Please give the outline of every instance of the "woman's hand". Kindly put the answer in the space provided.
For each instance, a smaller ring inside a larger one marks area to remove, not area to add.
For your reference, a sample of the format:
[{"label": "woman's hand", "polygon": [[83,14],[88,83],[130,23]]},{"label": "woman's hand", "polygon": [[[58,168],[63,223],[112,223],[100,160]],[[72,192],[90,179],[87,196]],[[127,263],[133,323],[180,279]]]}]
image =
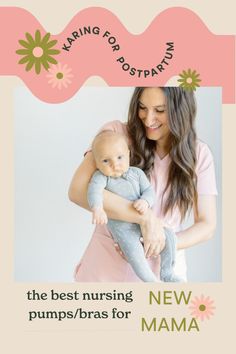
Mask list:
[{"label": "woman's hand", "polygon": [[[158,219],[154,214],[150,208],[143,217],[140,224],[141,232],[143,237],[139,241],[143,243],[145,255],[148,259],[150,257],[154,257],[158,256],[165,246],[164,224],[161,219]],[[118,243],[113,243],[116,250],[121,256],[124,259],[126,259],[119,246]]]},{"label": "woman's hand", "polygon": [[142,220],[140,224],[141,231],[143,238],[144,249],[145,255],[147,258],[151,257],[155,257],[159,255],[164,248],[165,247],[165,243],[164,224],[162,220],[156,217],[151,209],[149,209],[143,216]]}]

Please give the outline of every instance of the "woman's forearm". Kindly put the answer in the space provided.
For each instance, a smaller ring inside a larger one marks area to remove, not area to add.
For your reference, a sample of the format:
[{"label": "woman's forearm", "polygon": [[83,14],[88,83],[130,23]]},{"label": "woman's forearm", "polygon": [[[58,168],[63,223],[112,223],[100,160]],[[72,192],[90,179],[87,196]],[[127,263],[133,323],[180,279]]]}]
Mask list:
[{"label": "woman's forearm", "polygon": [[127,222],[140,224],[143,222],[144,216],[139,213],[133,206],[132,202],[121,197],[115,194],[108,191],[104,190],[103,196],[104,204],[104,208],[108,216],[108,218],[112,219],[125,221]]},{"label": "woman's forearm", "polygon": [[216,197],[213,195],[198,195],[198,214],[194,209],[194,224],[190,227],[183,231],[177,233],[178,238],[177,247],[179,249],[184,249],[198,244],[205,241],[209,240],[214,234],[216,226]]},{"label": "woman's forearm", "polygon": [[188,248],[208,240],[214,235],[215,227],[215,225],[204,221],[199,221],[187,229],[177,233],[177,248],[178,250]]}]

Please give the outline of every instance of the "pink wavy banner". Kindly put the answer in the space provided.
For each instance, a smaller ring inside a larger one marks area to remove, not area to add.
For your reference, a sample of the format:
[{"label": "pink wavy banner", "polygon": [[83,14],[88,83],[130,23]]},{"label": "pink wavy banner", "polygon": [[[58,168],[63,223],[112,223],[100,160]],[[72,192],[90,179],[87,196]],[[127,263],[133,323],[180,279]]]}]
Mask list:
[{"label": "pink wavy banner", "polygon": [[[1,33],[0,31],[1,55],[0,75],[15,75],[21,78],[34,95],[45,102],[54,103],[64,102],[73,96],[90,76],[101,76],[110,86],[164,86],[171,77],[181,74],[186,83],[192,80],[201,86],[223,86],[223,103],[235,103],[235,35],[216,35],[210,32],[201,19],[193,12],[184,8],[170,8],[157,15],[149,26],[143,33],[136,35],[130,33],[113,13],[103,8],[93,7],[85,9],[76,14],[66,27],[60,34],[52,35],[48,33],[34,16],[25,9],[14,7],[0,7],[0,13]],[[193,74],[192,79],[188,77],[188,73]]]}]

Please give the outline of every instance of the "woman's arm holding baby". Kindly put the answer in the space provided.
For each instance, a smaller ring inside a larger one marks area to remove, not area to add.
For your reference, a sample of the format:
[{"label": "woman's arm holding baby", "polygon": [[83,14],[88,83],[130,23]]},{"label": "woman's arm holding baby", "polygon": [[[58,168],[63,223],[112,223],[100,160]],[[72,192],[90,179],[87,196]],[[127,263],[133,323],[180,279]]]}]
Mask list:
[{"label": "woman's arm holding baby", "polygon": [[[147,256],[157,255],[164,247],[165,243],[165,239],[163,227],[163,224],[160,219],[156,218],[151,209],[144,214],[141,214],[133,207],[132,202],[106,190],[104,190],[103,199],[104,208],[109,218],[135,223],[140,225],[144,240],[145,252]],[[88,185],[91,178],[96,169],[95,161],[91,152],[88,152],[83,161],[75,173],[69,189],[69,197],[71,201],[88,210],[91,210],[87,200],[87,195]]]},{"label": "woman's arm holding baby", "polygon": [[[76,171],[71,182],[68,195],[70,200],[85,209],[91,211],[88,203],[87,196],[88,186],[91,179],[93,175],[96,170],[96,165],[92,153],[88,152],[85,156],[83,161]],[[137,212],[134,208],[131,202],[117,195],[106,190],[104,190],[103,199],[104,197],[104,208],[107,213],[109,218],[131,222],[140,224],[142,221],[142,215]]]},{"label": "woman's arm holding baby", "polygon": [[89,182],[93,174],[96,170],[96,165],[93,157],[91,152],[89,152],[85,155],[84,159],[80,165],[75,172],[70,185],[68,193],[69,198],[71,201],[85,209],[90,210],[90,208],[88,204],[87,195],[87,191]]}]

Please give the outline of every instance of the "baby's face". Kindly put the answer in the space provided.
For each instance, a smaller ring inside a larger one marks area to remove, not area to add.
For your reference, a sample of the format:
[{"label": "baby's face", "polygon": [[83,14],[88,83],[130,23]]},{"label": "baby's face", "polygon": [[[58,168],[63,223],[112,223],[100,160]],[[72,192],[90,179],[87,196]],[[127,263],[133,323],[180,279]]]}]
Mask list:
[{"label": "baby's face", "polygon": [[97,168],[105,175],[111,177],[115,177],[115,178],[119,177],[128,170],[129,166],[129,150],[126,141],[122,138],[106,138],[97,145],[94,154],[95,159]]}]

